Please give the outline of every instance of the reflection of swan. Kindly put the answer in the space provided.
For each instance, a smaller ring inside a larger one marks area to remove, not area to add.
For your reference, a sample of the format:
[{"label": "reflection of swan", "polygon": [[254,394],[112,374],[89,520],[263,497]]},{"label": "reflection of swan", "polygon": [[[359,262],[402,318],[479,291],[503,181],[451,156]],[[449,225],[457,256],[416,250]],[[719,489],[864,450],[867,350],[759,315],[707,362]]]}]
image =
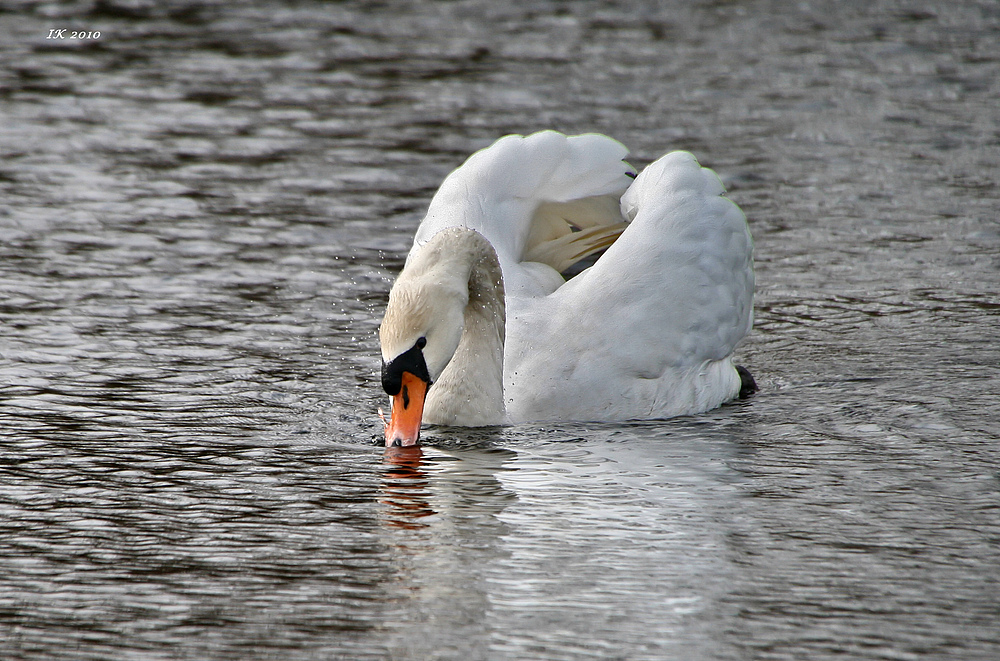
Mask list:
[{"label": "reflection of swan", "polygon": [[[385,449],[377,510],[380,527],[372,531],[377,535],[379,557],[361,556],[356,560],[366,567],[370,561],[391,568],[390,575],[380,575],[380,616],[385,624],[379,627],[377,645],[388,650],[386,658],[428,659],[441,657],[478,659],[493,656],[486,651],[494,624],[491,616],[495,605],[491,600],[493,563],[502,563],[507,554],[503,540],[509,531],[499,516],[506,508],[517,504],[516,496],[503,487],[497,476],[510,470],[506,465],[518,457],[513,451],[497,447],[483,430],[443,430],[437,447],[389,447]],[[443,622],[447,629],[447,637],[437,636]]]},{"label": "reflection of swan", "polygon": [[[422,419],[433,423],[474,426],[549,419],[600,420],[664,417],[705,411],[752,390],[750,373],[733,366],[731,353],[751,327],[753,290],[752,243],[743,213],[725,197],[720,179],[685,152],[670,153],[653,163],[633,180],[622,144],[595,134],[569,137],[550,131],[527,136],[508,136],[474,155],[443,182],[419,228],[405,266],[392,289],[380,333],[383,361],[382,385],[392,398],[392,419],[386,430],[386,444],[416,444]],[[595,264],[567,282],[559,271],[606,248]]]},{"label": "reflection of swan", "polygon": [[392,515],[388,520],[389,525],[402,528],[418,528],[427,526],[418,519],[437,514],[427,501],[428,476],[421,468],[422,452],[419,447],[411,447],[403,448],[393,447],[386,449],[385,463],[391,466],[385,473],[382,487],[383,497],[378,500],[388,506]]}]

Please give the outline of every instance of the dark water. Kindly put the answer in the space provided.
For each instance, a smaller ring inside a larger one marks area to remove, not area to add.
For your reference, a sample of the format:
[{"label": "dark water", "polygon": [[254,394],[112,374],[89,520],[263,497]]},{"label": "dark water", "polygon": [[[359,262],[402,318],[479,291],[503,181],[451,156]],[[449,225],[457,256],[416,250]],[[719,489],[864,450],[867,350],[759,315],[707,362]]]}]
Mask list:
[{"label": "dark water", "polygon": [[[4,659],[994,659],[1000,657],[1000,10],[996,3],[598,2],[237,3],[105,1],[0,4],[0,654]],[[610,133],[630,146],[638,166],[671,149],[687,149],[718,171],[749,218],[757,246],[757,325],[738,355],[763,388],[755,398],[696,418],[622,425],[532,425],[490,430],[430,430],[423,454],[384,455],[379,443],[376,325],[390,284],[431,194],[447,171],[502,134],[543,129]],[[72,39],[72,30],[100,31],[100,38]]]}]

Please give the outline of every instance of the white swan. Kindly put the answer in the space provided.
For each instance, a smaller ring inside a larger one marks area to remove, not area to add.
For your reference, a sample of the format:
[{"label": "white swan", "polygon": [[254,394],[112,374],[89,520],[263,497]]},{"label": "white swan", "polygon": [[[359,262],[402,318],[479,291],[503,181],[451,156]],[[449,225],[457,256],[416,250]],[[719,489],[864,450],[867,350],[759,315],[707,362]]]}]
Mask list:
[{"label": "white swan", "polygon": [[[380,331],[383,387],[391,397],[392,411],[385,435],[387,445],[417,445],[421,423],[475,426],[546,420],[615,420],[668,417],[707,411],[756,388],[748,372],[733,365],[731,352],[751,328],[754,281],[751,238],[743,212],[726,197],[719,177],[686,152],[667,153],[636,177],[624,159],[628,150],[612,138],[595,134],[573,136],[547,131],[525,136],[507,136],[475,154],[443,181],[418,229],[404,267],[392,289]],[[606,248],[593,265],[566,281],[559,271]]]}]

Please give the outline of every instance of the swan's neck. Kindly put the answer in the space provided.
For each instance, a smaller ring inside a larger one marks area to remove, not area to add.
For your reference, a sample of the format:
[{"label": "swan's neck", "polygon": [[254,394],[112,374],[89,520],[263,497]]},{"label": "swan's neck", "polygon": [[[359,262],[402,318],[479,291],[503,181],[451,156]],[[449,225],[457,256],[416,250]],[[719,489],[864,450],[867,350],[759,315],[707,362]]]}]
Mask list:
[{"label": "swan's neck", "polygon": [[454,355],[429,391],[423,418],[433,424],[460,424],[466,426],[482,426],[503,424],[505,416],[503,393],[503,356],[505,332],[504,288],[501,268],[495,252],[488,242],[480,238],[469,252],[468,301],[464,311],[464,322],[462,334]]}]

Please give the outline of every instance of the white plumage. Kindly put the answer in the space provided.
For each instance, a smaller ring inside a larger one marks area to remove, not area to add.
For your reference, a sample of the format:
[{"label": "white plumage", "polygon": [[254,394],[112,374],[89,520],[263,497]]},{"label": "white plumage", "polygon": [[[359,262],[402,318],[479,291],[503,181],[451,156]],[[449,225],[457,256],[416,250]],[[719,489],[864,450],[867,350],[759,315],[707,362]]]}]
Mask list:
[{"label": "white plumage", "polygon": [[[633,180],[624,147],[609,137],[593,134],[569,137],[549,130],[528,136],[507,136],[475,154],[444,180],[418,229],[407,263],[393,289],[380,333],[385,374],[399,368],[395,360],[425,336],[431,385],[423,421],[463,425],[548,420],[615,420],[666,417],[708,410],[737,397],[742,381],[732,362],[733,349],[752,327],[753,282],[752,242],[744,215],[726,196],[720,179],[687,152],[672,152],[654,162]],[[495,338],[466,337],[482,327],[484,293],[469,289],[469,281],[486,282],[491,256],[472,234],[477,233],[492,247],[502,271],[503,286],[492,288],[501,299],[492,314],[506,319]],[[502,404],[476,401],[460,383],[497,376],[502,352]],[[438,253],[472,250],[475,254],[445,275],[437,261],[420,255],[424,249]],[[566,265],[607,248],[591,267],[566,282],[559,273]],[[458,338],[458,346],[431,347],[432,337],[447,335],[437,326],[460,318],[466,320],[449,335]],[[440,291],[467,290],[455,303],[465,308],[441,313]]]}]

